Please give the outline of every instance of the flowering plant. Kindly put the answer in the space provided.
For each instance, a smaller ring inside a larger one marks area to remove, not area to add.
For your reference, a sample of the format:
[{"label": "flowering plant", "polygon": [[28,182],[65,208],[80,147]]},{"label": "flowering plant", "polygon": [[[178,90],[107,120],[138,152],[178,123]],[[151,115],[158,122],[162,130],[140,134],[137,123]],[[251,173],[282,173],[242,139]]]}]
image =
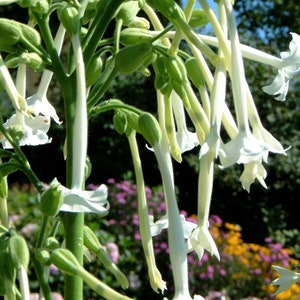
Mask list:
[{"label": "flowering plant", "polygon": [[[96,213],[102,222],[109,212],[108,190],[104,184],[92,191],[86,189],[85,182],[91,171],[87,154],[89,118],[107,111],[114,112],[113,125],[118,133],[126,136],[131,153],[137,189],[139,228],[150,284],[154,292],[165,293],[166,282],[157,266],[152,237],[168,227],[168,246],[174,284],[173,300],[191,299],[188,276],[188,253],[195,252],[200,262],[208,252],[220,261],[221,256],[209,226],[209,212],[213,187],[214,167],[216,160],[223,169],[241,163],[245,168],[240,178],[243,188],[249,192],[251,184],[257,179],[265,187],[266,171],[264,167],[269,153],[285,154],[286,150],[264,127],[259,117],[243,66],[243,59],[249,59],[278,67],[278,73],[273,82],[264,88],[265,92],[276,96],[277,100],[285,100],[289,81],[299,69],[298,55],[299,37],[293,32],[289,51],[281,53],[281,59],[240,44],[232,2],[228,0],[218,1],[218,18],[205,0],[199,0],[202,10],[194,9],[195,1],[189,0],[183,10],[174,0],[158,1],[154,0],[110,1],[101,0],[63,1],[9,0],[0,2],[1,6],[13,3],[28,11],[28,24],[0,17],[0,81],[10,100],[15,111],[7,120],[0,120],[1,161],[0,170],[0,230],[1,270],[0,293],[10,299],[21,298],[29,300],[28,266],[32,262],[41,288],[40,295],[48,300],[52,299],[48,276],[48,265],[52,263],[64,273],[64,299],[80,300],[83,296],[83,282],[105,299],[132,299],[95,277],[83,267],[84,246],[96,255],[123,289],[128,288],[128,278],[109,257],[92,230],[85,222],[85,214]],[[7,181],[10,175],[21,170],[35,187],[40,196],[41,228],[34,247],[29,247],[23,236],[10,227],[7,206]],[[52,119],[65,129],[64,157],[66,161],[66,175],[65,186],[55,178],[48,186],[42,183],[22,150],[23,146],[43,145],[51,142],[48,132]],[[199,160],[199,177],[197,223],[185,219],[178,209],[172,164],[181,161],[183,153],[200,145]],[[105,92],[112,81],[118,74],[129,74],[140,71],[145,77],[153,73],[157,100],[156,117],[142,107],[135,107],[119,99],[105,99]],[[150,216],[137,138],[144,138],[157,162],[163,185],[166,214],[158,220]],[[58,116],[55,107],[46,97],[53,74],[57,79],[65,106],[62,115]],[[41,73],[39,87],[34,95],[28,95],[26,90],[27,68]],[[209,21],[216,37],[201,36],[196,31]],[[62,244],[54,242],[60,222],[64,229],[64,240]],[[232,99],[225,99],[228,78],[232,87]],[[190,132],[186,125],[185,112],[192,123],[194,132]],[[276,283],[281,291],[288,280],[280,278]],[[68,48],[66,61],[62,59],[62,48]],[[165,27],[158,13],[168,20]],[[50,28],[53,20],[58,22],[57,28]],[[195,291],[194,299],[204,299]],[[281,271],[281,275],[290,277],[290,273]],[[16,67],[16,79],[11,73]],[[233,105],[228,105],[226,100],[232,100]],[[182,41],[187,47],[181,47]]]}]

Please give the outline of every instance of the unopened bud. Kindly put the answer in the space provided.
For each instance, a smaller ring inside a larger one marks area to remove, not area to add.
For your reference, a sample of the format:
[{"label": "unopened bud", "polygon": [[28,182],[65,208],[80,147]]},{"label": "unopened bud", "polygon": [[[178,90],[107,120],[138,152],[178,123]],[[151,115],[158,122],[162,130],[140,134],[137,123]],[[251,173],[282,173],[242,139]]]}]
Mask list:
[{"label": "unopened bud", "polygon": [[97,252],[98,252],[101,247],[101,245],[98,239],[95,234],[88,226],[84,226],[84,245],[90,250],[96,253]]},{"label": "unopened bud", "polygon": [[18,269],[21,265],[27,270],[29,262],[29,250],[26,241],[22,236],[18,235],[13,235],[9,240],[9,253],[13,263],[16,269],[17,268]]},{"label": "unopened bud", "polygon": [[79,25],[80,23],[78,10],[74,7],[70,6],[64,6],[63,8],[58,10],[58,15],[59,19],[62,23],[69,35],[72,36],[78,33],[80,28]]},{"label": "unopened bud", "polygon": [[16,52],[18,49],[14,46],[19,42],[21,34],[21,30],[20,27],[10,20],[4,18],[0,18],[0,49],[1,51],[10,52]]},{"label": "unopened bud", "polygon": [[54,250],[51,254],[51,259],[52,263],[65,273],[71,276],[76,276],[78,272],[78,268],[81,268],[81,266],[72,252],[66,249],[59,248],[59,249]]},{"label": "unopened bud", "polygon": [[120,35],[120,41],[122,44],[127,46],[128,45],[137,44],[141,43],[148,42],[153,38],[153,36],[150,30],[148,30],[140,28],[127,28],[123,30],[122,31]]},{"label": "unopened bud", "polygon": [[180,18],[184,18],[184,14],[179,5],[173,0],[166,0],[162,1],[156,0],[146,0],[147,3],[152,7],[156,9],[162,13],[167,19],[172,20]]},{"label": "unopened bud", "polygon": [[150,145],[153,146],[160,142],[162,135],[160,127],[158,122],[154,116],[152,114],[148,113],[144,113],[142,114],[141,114],[138,120],[138,123],[140,130],[141,133]]},{"label": "unopened bud", "polygon": [[99,56],[92,58],[92,59],[87,68],[85,73],[86,77],[86,86],[88,87],[94,84],[95,82],[98,78],[103,66],[103,62],[101,57]]},{"label": "unopened bud", "polygon": [[63,203],[63,196],[60,183],[56,181],[56,182],[51,185],[47,190],[42,193],[41,198],[40,205],[40,209],[43,214],[47,216],[55,216],[59,211]]},{"label": "unopened bud", "polygon": [[178,56],[170,56],[166,61],[166,67],[167,71],[172,79],[173,79],[179,83],[183,84],[182,83],[187,81],[187,74],[185,66],[183,60]]},{"label": "unopened bud", "polygon": [[41,14],[45,14],[48,12],[49,8],[49,1],[47,0],[19,0],[18,3],[18,5],[24,8],[29,8],[31,11],[36,12]]},{"label": "unopened bud", "polygon": [[121,135],[125,133],[127,128],[127,120],[126,116],[122,111],[118,110],[116,110],[113,118],[113,122],[115,130]]},{"label": "unopened bud", "polygon": [[45,264],[50,265],[51,261],[50,263],[50,254],[47,250],[43,249],[41,249],[36,252],[35,257],[37,260],[43,264]]},{"label": "unopened bud", "polygon": [[120,19],[123,21],[123,25],[126,26],[131,23],[134,19],[139,10],[139,6],[137,1],[129,1],[122,4],[118,13],[116,17],[116,19]]},{"label": "unopened bud", "polygon": [[195,58],[191,58],[185,61],[185,65],[187,72],[188,76],[193,84],[195,85],[195,87],[199,88],[204,85],[205,82],[202,74],[198,67],[197,62]]},{"label": "unopened bud", "polygon": [[45,243],[45,247],[49,250],[54,250],[58,248],[59,248],[60,245],[56,238],[52,237],[50,237],[46,239]]},{"label": "unopened bud", "polygon": [[43,70],[44,64],[43,60],[38,54],[34,53],[23,52],[19,57],[19,63],[21,63],[25,64],[29,67],[36,71],[40,71]]},{"label": "unopened bud", "polygon": [[117,70],[118,70],[123,73],[128,74],[134,72],[138,70],[142,67],[144,62],[152,52],[152,45],[147,43],[139,43],[141,44],[136,44],[128,46],[120,50],[116,55],[115,62]]},{"label": "unopened bud", "polygon": [[207,24],[209,21],[207,16],[203,9],[194,9],[192,12],[191,19],[190,17],[189,24],[192,28],[201,27]]}]

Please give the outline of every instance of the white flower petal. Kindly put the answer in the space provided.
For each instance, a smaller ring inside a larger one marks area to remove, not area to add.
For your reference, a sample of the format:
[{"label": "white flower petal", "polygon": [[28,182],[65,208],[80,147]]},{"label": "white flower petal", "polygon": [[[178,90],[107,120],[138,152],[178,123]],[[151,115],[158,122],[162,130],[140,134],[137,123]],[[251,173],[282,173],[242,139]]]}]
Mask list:
[{"label": "white flower petal", "polygon": [[108,212],[109,206],[107,199],[107,187],[102,183],[96,190],[92,191],[83,191],[76,189],[68,189],[63,187],[64,202],[60,210],[70,212],[90,212],[99,213],[105,216]]},{"label": "white flower petal", "polygon": [[[27,145],[31,146],[42,145],[51,142],[51,139],[49,139],[47,133],[49,129],[50,125],[50,121],[47,117],[41,116],[33,117],[31,118],[21,115],[17,112],[18,113],[13,115],[3,124],[5,128],[7,128],[20,125],[23,131],[23,136],[19,142],[19,146],[23,146]],[[13,148],[10,144],[6,139],[2,139],[3,148]]]},{"label": "white flower petal", "polygon": [[188,253],[194,250],[197,254],[200,261],[201,260],[204,253],[204,250],[207,250],[211,255],[215,255],[219,261],[220,257],[219,252],[215,243],[207,227],[203,226],[199,227],[199,225],[192,233],[188,241],[187,245],[188,249]]}]

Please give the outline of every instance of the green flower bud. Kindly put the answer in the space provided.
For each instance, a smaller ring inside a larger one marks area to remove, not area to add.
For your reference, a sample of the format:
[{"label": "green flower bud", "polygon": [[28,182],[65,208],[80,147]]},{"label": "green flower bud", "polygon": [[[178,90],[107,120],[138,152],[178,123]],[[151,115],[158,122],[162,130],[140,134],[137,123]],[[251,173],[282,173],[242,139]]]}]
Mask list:
[{"label": "green flower bud", "polygon": [[153,36],[150,30],[148,30],[140,28],[127,28],[123,30],[120,35],[120,42],[124,45],[128,46],[129,45],[142,43],[149,42],[153,37]]},{"label": "green flower bud", "polygon": [[116,17],[116,19],[120,19],[123,21],[123,25],[126,26],[133,21],[135,17],[139,10],[139,6],[137,1],[129,1],[122,4],[118,13]]},{"label": "green flower bud", "polygon": [[40,249],[36,252],[35,256],[37,260],[43,264],[50,265],[51,263],[50,258],[50,254],[47,250],[43,249]]},{"label": "green flower bud", "polygon": [[141,133],[150,145],[153,146],[160,142],[162,135],[161,130],[159,124],[157,120],[152,114],[148,113],[144,113],[142,114],[141,114],[138,120],[138,123],[140,130]]},{"label": "green flower bud", "polygon": [[27,270],[29,263],[29,258],[30,256],[28,247],[26,241],[22,236],[18,235],[13,235],[9,240],[9,245],[8,243],[9,249],[9,254],[16,269],[18,269],[21,265]]},{"label": "green flower bud", "polygon": [[126,116],[123,112],[119,110],[115,110],[115,113],[113,118],[113,122],[115,130],[121,135],[125,133],[127,128],[127,120]]},{"label": "green flower bud", "polygon": [[[19,42],[25,42],[24,40],[26,40],[26,42],[24,45],[26,47],[28,43],[33,45],[37,47],[40,47],[41,45],[41,39],[40,35],[37,30],[25,24],[19,22],[22,33],[22,40]],[[16,23],[18,23],[17,21]]]},{"label": "green flower bud", "polygon": [[143,66],[143,63],[148,57],[152,52],[152,45],[147,43],[139,43],[141,44],[136,44],[128,46],[122,49],[116,54],[115,61],[115,65],[117,69],[118,70],[123,73],[128,74],[138,70]]},{"label": "green flower bud", "polygon": [[1,176],[1,172],[0,175],[0,198],[6,199],[8,194],[8,192],[7,177],[5,176]]},{"label": "green flower bud", "polygon": [[200,70],[199,69],[196,59],[194,57],[185,61],[185,65],[187,72],[188,76],[191,80],[195,87],[199,88],[205,84],[205,81],[203,76]]},{"label": "green flower bud", "polygon": [[86,69],[85,76],[86,74],[86,86],[88,87],[94,84],[95,82],[98,78],[103,66],[103,62],[100,56],[96,57],[93,57]]},{"label": "green flower bud", "polygon": [[36,71],[42,71],[44,68],[44,64],[43,60],[38,54],[34,53],[23,52],[19,57],[19,63],[25,64],[29,67]]},{"label": "green flower bud", "polygon": [[19,42],[21,35],[21,30],[19,25],[12,21],[4,18],[0,18],[0,49],[1,51],[10,52],[15,52],[19,49],[18,48],[14,46]]},{"label": "green flower bud", "polygon": [[207,24],[209,21],[206,15],[206,14],[203,9],[194,9],[192,12],[191,19],[190,17],[189,24],[192,28],[201,27]]},{"label": "green flower bud", "polygon": [[31,11],[36,12],[41,14],[45,14],[48,12],[49,8],[49,1],[47,0],[19,0],[17,4],[24,8],[29,8]]},{"label": "green flower bud", "polygon": [[84,226],[84,245],[90,250],[95,253],[101,262],[102,262],[106,269],[110,271],[115,276],[117,280],[121,285],[123,289],[124,289],[128,288],[129,284],[127,279],[126,277],[112,261],[109,255],[100,243],[94,232],[87,226]]},{"label": "green flower bud", "polygon": [[179,18],[184,18],[184,14],[179,5],[173,0],[166,0],[162,1],[158,0],[146,0],[147,3],[152,7],[156,9],[162,13],[166,18],[172,21],[173,20]]},{"label": "green flower bud", "polygon": [[78,10],[74,7],[70,6],[66,6],[61,9],[58,10],[58,15],[59,19],[62,23],[69,35],[72,36],[78,33],[80,28],[80,23]]},{"label": "green flower bud", "polygon": [[71,276],[76,276],[78,273],[78,269],[82,267],[81,266],[72,252],[66,249],[58,248],[60,249],[57,249],[52,252],[50,257],[53,264],[59,268],[62,271],[67,274]]},{"label": "green flower bud", "polygon": [[54,250],[58,248],[59,248],[60,245],[56,238],[52,237],[50,237],[46,239],[45,243],[45,247],[49,250]]},{"label": "green flower bud", "polygon": [[187,73],[183,60],[178,56],[171,56],[167,58],[166,63],[166,69],[169,74],[171,78],[177,82],[183,84],[181,83],[187,82]]},{"label": "green flower bud", "polygon": [[63,203],[63,196],[61,188],[61,184],[56,181],[55,183],[50,186],[47,190],[42,193],[41,198],[40,205],[40,209],[43,214],[47,216],[55,216],[59,211]]},{"label": "green flower bud", "polygon": [[127,121],[129,126],[126,127],[129,127],[136,131],[136,132],[140,132],[139,123],[138,125],[139,116],[138,114],[131,111],[126,111],[126,115]]},{"label": "green flower bud", "polygon": [[139,28],[144,29],[148,29],[150,28],[150,24],[149,22],[146,18],[140,17],[135,17],[133,21],[128,24],[128,27]]},{"label": "green flower bud", "polygon": [[95,234],[88,226],[84,226],[84,244],[87,248],[93,252],[97,253],[101,247],[101,245],[98,239]]}]

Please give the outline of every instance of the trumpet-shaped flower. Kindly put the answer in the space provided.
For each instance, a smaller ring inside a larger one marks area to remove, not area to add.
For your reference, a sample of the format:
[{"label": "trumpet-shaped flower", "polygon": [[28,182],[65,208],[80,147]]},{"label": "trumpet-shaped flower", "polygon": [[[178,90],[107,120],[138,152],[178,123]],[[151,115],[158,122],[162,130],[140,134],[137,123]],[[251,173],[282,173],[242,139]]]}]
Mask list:
[{"label": "trumpet-shaped flower", "polygon": [[190,252],[194,250],[197,254],[200,261],[202,257],[205,249],[210,252],[211,255],[215,255],[219,261],[220,257],[219,252],[215,243],[209,231],[207,226],[198,226],[192,233],[187,243],[187,248],[188,252]]},{"label": "trumpet-shaped flower", "polygon": [[250,192],[250,187],[253,182],[257,179],[263,187],[267,189],[266,183],[265,183],[264,179],[266,178],[267,174],[267,173],[260,159],[256,161],[252,161],[248,163],[244,164],[244,170],[241,176],[240,175],[240,180],[242,184],[242,187],[248,192]]},{"label": "trumpet-shaped flower", "polygon": [[[44,116],[31,117],[27,117],[17,111],[16,114],[14,114],[3,124],[6,129],[9,129],[14,127],[21,129],[22,135],[19,141],[18,141],[20,146],[29,145],[33,146],[45,144],[51,142],[51,139],[48,138],[47,133],[49,129],[50,125],[50,121],[48,117]],[[3,148],[12,148],[12,145],[3,137],[1,140]]]},{"label": "trumpet-shaped flower", "polygon": [[236,163],[241,164],[250,163],[248,162],[255,161],[261,159],[268,149],[267,145],[259,141],[252,133],[248,133],[245,131],[240,131],[237,136],[227,143],[221,146],[219,154],[220,159],[222,167],[228,167]]},{"label": "trumpet-shaped flower", "polygon": [[198,142],[197,134],[189,131],[186,125],[186,121],[185,116],[184,109],[182,101],[179,97],[175,92],[176,91],[172,91],[171,93],[172,105],[172,106],[174,113],[177,128],[177,132],[176,136],[178,145],[180,149],[181,153],[191,150],[195,147],[199,145],[199,140]]},{"label": "trumpet-shaped flower", "polygon": [[291,33],[292,37],[292,41],[291,41],[289,46],[290,50],[289,51],[281,52],[280,55],[283,61],[283,67],[277,71],[278,73],[273,82],[269,85],[263,87],[263,91],[268,94],[278,96],[274,98],[280,101],[284,101],[286,97],[288,91],[289,83],[290,79],[292,79],[293,75],[300,70],[300,36],[295,33]]},{"label": "trumpet-shaped flower", "polygon": [[278,285],[279,287],[275,293],[275,295],[280,293],[287,289],[293,284],[300,281],[300,273],[294,272],[285,268],[278,266],[272,266],[279,274],[280,277],[276,279],[271,283],[274,285]]},{"label": "trumpet-shaped flower", "polygon": [[90,191],[83,191],[76,189],[68,189],[61,185],[62,192],[64,199],[63,203],[60,209],[61,211],[74,212],[89,212],[100,213],[101,215],[105,215],[108,213],[109,205],[107,198],[107,187],[102,183],[96,190]]},{"label": "trumpet-shaped flower", "polygon": [[[168,228],[169,224],[168,218],[167,215],[164,216],[157,221],[155,223],[152,214],[149,218],[151,233],[152,236],[156,236],[160,234],[162,230]],[[197,226],[197,224],[186,220],[183,214],[180,214],[180,220],[182,225],[184,237],[186,239],[190,237],[191,233]]]}]

